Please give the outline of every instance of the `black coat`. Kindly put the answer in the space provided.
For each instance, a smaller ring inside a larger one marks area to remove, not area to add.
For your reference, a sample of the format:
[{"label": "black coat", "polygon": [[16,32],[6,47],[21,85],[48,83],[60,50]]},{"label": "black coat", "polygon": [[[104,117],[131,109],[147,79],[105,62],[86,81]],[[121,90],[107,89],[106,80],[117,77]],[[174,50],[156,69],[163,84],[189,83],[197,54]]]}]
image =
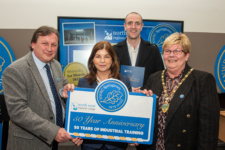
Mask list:
[{"label": "black coat", "polygon": [[[137,59],[136,66],[145,68],[145,71],[143,85],[146,85],[148,78],[150,75],[156,72],[164,69],[164,67],[161,55],[157,45],[151,43],[143,40],[144,39],[141,39],[140,48],[139,46],[139,51]],[[131,66],[129,54],[127,44],[125,39],[124,41],[120,42],[112,47],[114,48],[114,49],[119,59],[120,65],[126,65]]]},{"label": "black coat", "polygon": [[[218,141],[219,115],[220,109],[218,95],[216,87],[216,83],[214,78],[212,74],[206,72],[195,70],[189,75],[176,92],[170,104],[166,120],[166,125],[164,134],[165,140],[165,144],[166,150],[174,150],[178,149],[187,150],[216,150]],[[146,88],[152,90],[154,94],[160,96],[163,90],[161,78],[161,71],[150,76],[147,83]],[[154,135],[154,141],[152,147],[148,149],[155,149],[156,140],[157,136],[157,118],[158,112],[156,112],[155,128]],[[183,77],[190,70],[190,66],[186,65]]]}]

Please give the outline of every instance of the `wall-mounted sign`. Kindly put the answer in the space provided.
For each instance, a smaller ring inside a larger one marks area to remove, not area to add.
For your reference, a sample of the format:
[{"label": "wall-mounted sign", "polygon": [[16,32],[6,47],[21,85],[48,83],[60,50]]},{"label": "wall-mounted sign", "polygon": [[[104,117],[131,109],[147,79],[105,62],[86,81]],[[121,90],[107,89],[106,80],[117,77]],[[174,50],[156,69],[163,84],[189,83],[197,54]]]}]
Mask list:
[{"label": "wall-mounted sign", "polygon": [[218,86],[223,93],[225,92],[225,44],[222,49],[220,51],[217,57],[214,70],[216,81]]},{"label": "wall-mounted sign", "polygon": [[0,38],[0,94],[3,94],[2,82],[2,78],[3,72],[5,69],[6,68],[14,61],[15,61],[15,57],[13,52],[11,48],[7,42],[1,37]]},{"label": "wall-mounted sign", "polygon": [[[97,42],[106,40],[110,42],[112,45],[122,41],[126,38],[127,34],[124,28],[124,19],[102,18],[98,18],[64,17],[58,17],[58,28],[60,35],[59,58],[59,60],[62,66],[63,71],[66,67],[66,66],[72,62],[79,62],[87,68],[87,62],[93,47]],[[158,45],[160,52],[162,52],[162,45],[166,37],[175,32],[183,32],[183,21],[173,21],[151,20],[143,20],[144,25],[141,33],[141,37],[145,40]]]}]

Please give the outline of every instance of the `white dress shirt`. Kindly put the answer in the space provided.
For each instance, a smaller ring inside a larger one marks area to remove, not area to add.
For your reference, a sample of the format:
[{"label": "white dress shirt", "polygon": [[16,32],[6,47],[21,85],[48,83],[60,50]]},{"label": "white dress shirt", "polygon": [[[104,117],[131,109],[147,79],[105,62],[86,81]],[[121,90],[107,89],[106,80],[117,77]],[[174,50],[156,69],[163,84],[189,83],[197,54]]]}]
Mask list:
[{"label": "white dress shirt", "polygon": [[130,44],[128,43],[130,42],[126,41],[127,43],[128,50],[131,62],[131,65],[134,66],[135,66],[136,62],[139,49],[141,39],[138,44],[135,48]]}]

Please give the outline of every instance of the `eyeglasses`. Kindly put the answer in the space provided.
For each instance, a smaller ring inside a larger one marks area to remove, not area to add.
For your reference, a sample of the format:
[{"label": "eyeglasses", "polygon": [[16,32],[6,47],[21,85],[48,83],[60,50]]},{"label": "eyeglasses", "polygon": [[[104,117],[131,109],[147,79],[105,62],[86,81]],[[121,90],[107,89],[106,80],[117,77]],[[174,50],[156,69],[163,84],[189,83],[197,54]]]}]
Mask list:
[{"label": "eyeglasses", "polygon": [[183,52],[185,51],[181,50],[173,50],[175,51],[169,50],[164,50],[163,54],[168,55],[170,55],[172,53],[175,55],[179,55]]}]

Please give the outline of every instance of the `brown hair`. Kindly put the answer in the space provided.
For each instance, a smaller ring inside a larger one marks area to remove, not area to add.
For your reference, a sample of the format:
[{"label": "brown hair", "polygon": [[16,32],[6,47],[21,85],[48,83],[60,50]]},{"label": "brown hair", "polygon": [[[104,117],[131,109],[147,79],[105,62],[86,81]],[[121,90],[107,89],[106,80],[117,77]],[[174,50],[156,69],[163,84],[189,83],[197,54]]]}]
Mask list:
[{"label": "brown hair", "polygon": [[104,49],[108,52],[112,59],[112,64],[110,68],[111,72],[111,75],[110,73],[109,78],[112,77],[110,78],[120,79],[120,72],[119,74],[120,68],[117,56],[111,44],[107,41],[101,41],[97,43],[96,43],[92,50],[91,54],[88,60],[88,64],[89,74],[88,74],[84,77],[88,79],[88,84],[92,85],[96,80],[96,76],[97,70],[95,66],[94,65],[93,60],[97,51],[100,50]]},{"label": "brown hair", "polygon": [[[31,41],[31,43],[36,43],[38,38],[40,37],[38,36],[45,36],[49,35],[53,33],[57,35],[58,39],[58,43],[59,45],[60,38],[59,33],[55,28],[47,26],[42,26],[38,28],[33,34]],[[30,45],[30,50],[33,51],[32,47]]]}]

